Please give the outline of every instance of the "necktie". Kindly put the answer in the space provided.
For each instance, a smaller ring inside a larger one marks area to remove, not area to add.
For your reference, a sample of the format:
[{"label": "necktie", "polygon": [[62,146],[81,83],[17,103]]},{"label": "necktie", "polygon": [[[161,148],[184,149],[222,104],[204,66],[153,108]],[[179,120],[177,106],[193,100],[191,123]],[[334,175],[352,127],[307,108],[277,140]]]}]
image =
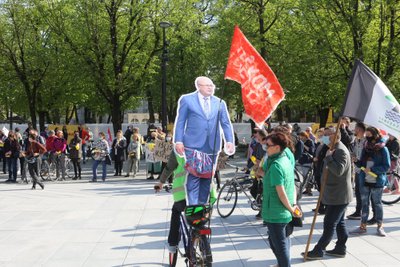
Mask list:
[{"label": "necktie", "polygon": [[210,109],[209,103],[208,101],[208,97],[204,97],[204,111],[206,115],[207,119],[209,117]]}]

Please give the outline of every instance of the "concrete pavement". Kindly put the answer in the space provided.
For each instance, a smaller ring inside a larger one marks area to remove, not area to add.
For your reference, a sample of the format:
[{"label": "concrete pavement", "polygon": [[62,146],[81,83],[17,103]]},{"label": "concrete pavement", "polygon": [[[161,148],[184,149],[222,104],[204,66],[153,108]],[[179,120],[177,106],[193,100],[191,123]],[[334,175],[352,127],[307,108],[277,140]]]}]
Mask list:
[{"label": "concrete pavement", "polygon": [[[142,163],[142,172],[135,178],[113,178],[111,168],[109,167],[110,176],[105,183],[89,183],[91,162],[84,165],[83,181],[46,182],[45,190],[30,190],[31,185],[2,183],[8,178],[5,174],[0,174],[0,266],[164,266],[168,266],[168,253],[164,245],[168,234],[170,211],[172,204],[172,196],[166,192],[154,194],[154,181],[145,180],[144,168]],[[306,218],[304,227],[295,229],[292,239],[291,253],[293,265],[312,266],[400,266],[400,203],[392,206],[384,206],[384,218],[387,237],[379,237],[375,235],[375,227],[370,227],[368,235],[348,239],[348,255],[342,259],[327,257],[323,260],[304,263],[300,254],[305,248],[312,219],[311,209],[315,207],[317,196],[303,197],[301,202]],[[240,196],[239,204],[231,216],[226,219],[220,218],[215,210],[212,220],[213,235],[211,244],[215,266],[266,266],[277,264],[267,241],[267,231],[260,221],[254,218],[255,212],[251,210],[244,197]],[[318,216],[311,249],[321,234],[323,216]],[[223,180],[233,175],[233,169],[223,170]],[[358,225],[359,221],[347,221],[349,230]],[[234,159],[234,163],[244,165],[243,159]],[[178,258],[178,266],[185,266],[182,258]],[[352,203],[347,213],[353,212],[354,203]],[[330,244],[329,249],[335,244]]]}]

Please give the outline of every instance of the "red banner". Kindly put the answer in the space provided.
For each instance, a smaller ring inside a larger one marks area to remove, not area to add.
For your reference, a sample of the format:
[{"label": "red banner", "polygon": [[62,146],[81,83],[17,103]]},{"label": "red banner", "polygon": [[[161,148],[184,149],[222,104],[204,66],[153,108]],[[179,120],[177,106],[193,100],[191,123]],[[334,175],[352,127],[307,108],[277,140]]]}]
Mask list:
[{"label": "red banner", "polygon": [[241,84],[242,90],[242,99],[246,113],[256,124],[260,128],[283,99],[285,95],[281,86],[278,80],[273,72],[265,61],[251,44],[240,30],[238,26],[235,26],[227,67],[225,74],[225,79],[233,80]]}]

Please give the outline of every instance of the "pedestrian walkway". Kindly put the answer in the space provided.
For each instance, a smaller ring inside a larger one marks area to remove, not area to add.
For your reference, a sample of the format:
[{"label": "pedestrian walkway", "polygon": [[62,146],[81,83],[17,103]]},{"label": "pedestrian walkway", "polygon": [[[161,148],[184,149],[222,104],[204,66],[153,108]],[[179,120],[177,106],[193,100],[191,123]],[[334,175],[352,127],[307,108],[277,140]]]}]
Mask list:
[{"label": "pedestrian walkway", "polygon": [[[153,188],[155,182],[146,180],[143,172],[135,178],[113,178],[109,167],[110,178],[105,182],[89,183],[91,163],[84,165],[83,181],[47,182],[44,190],[30,190],[31,185],[21,184],[5,184],[6,175],[0,174],[0,266],[69,266],[168,266],[168,252],[165,247],[169,224],[170,210],[172,206],[172,196],[166,192],[155,194]],[[375,235],[375,227],[368,228],[369,234],[361,237],[351,237],[348,242],[348,255],[342,259],[328,257],[324,260],[304,263],[300,255],[305,248],[312,219],[311,209],[315,207],[317,197],[303,197],[301,203],[306,216],[304,228],[296,229],[292,239],[291,255],[293,266],[400,266],[400,204],[384,207],[385,229],[388,235],[384,238]],[[214,260],[213,266],[266,266],[277,264],[267,241],[267,229],[254,217],[255,213],[242,197],[238,206],[230,217],[222,220],[215,210],[212,220],[212,248]],[[323,216],[318,216],[311,249],[321,234]],[[234,170],[223,170],[223,179],[232,175]],[[347,221],[349,229],[358,225],[358,221]],[[179,257],[177,266],[185,266],[183,259]],[[243,159],[234,159],[235,163],[244,164]],[[353,212],[353,202],[348,212]],[[334,247],[332,243],[328,248]]]}]

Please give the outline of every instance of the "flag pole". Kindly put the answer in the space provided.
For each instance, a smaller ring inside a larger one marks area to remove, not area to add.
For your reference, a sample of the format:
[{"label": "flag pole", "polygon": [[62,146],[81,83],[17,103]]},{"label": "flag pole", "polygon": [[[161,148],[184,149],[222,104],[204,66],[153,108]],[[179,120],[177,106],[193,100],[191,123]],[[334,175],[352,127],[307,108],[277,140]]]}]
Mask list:
[{"label": "flag pole", "polygon": [[[316,209],[315,207],[314,215],[310,230],[309,235],[304,254],[303,260],[306,262],[310,244],[312,239],[313,231],[315,226],[316,220],[321,203],[322,197],[324,192],[328,174],[327,166],[323,170],[323,172],[320,191],[318,199]],[[340,117],[337,124],[336,129],[334,140],[332,144],[330,145],[329,150],[333,150],[337,142],[338,136],[340,132],[340,125],[342,118],[343,117]]]}]

